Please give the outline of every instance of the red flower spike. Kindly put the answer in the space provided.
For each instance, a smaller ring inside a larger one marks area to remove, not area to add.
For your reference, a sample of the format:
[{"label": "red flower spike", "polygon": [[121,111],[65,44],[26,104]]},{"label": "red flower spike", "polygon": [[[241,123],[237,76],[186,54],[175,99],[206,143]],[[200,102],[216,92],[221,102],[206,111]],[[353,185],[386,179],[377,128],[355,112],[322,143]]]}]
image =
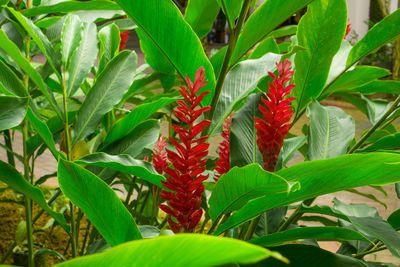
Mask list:
[{"label": "red flower spike", "polygon": [[123,51],[126,47],[127,42],[129,38],[129,31],[122,31],[124,32],[120,32],[120,42],[119,51]]},{"label": "red flower spike", "polygon": [[279,78],[272,73],[268,74],[274,79],[272,83],[269,83],[269,91],[266,95],[268,99],[261,98],[266,107],[259,105],[259,109],[263,114],[263,118],[255,118],[255,125],[257,132],[257,144],[263,156],[264,168],[265,170],[273,172],[281,149],[283,145],[284,139],[289,130],[290,124],[289,122],[293,114],[293,111],[290,102],[296,98],[285,98],[295,86],[293,85],[284,86],[289,82],[294,72],[291,69],[291,63],[288,59],[277,64]]},{"label": "red flower spike", "polygon": [[223,126],[223,130],[221,134],[224,140],[220,143],[219,148],[219,154],[220,158],[217,160],[215,169],[217,173],[214,178],[215,183],[219,180],[220,176],[226,173],[230,170],[230,132],[231,124],[233,116],[232,112],[225,120]]},{"label": "red flower spike", "polygon": [[189,126],[185,128],[174,124],[173,128],[177,133],[181,142],[170,137],[171,144],[175,146],[176,152],[166,149],[168,161],[173,165],[173,168],[167,166],[164,170],[167,175],[167,180],[161,182],[165,187],[175,192],[174,193],[162,190],[161,195],[168,203],[159,205],[162,210],[171,216],[175,217],[176,221],[171,218],[167,219],[170,227],[175,233],[184,232],[193,232],[202,215],[203,211],[200,207],[201,203],[201,197],[204,191],[204,185],[201,183],[209,177],[201,174],[206,170],[205,164],[208,160],[203,157],[207,156],[209,144],[205,143],[207,136],[196,138],[211,121],[204,120],[196,124],[195,121],[205,112],[209,111],[211,107],[199,107],[200,101],[210,92],[204,92],[196,96],[200,89],[206,85],[204,68],[202,66],[196,73],[195,79],[193,83],[186,75],[186,81],[188,85],[188,89],[181,86],[180,92],[185,100],[177,101],[178,107],[174,112],[177,118]]},{"label": "red flower spike", "polygon": [[344,38],[345,40],[350,32],[351,32],[352,28],[350,22],[349,24],[349,20],[348,18],[348,23],[346,28],[346,32]]},{"label": "red flower spike", "polygon": [[159,174],[163,174],[164,170],[167,166],[167,152],[164,151],[165,147],[167,146],[166,139],[162,134],[158,141],[154,144],[153,154],[152,155],[152,163],[154,167]]}]

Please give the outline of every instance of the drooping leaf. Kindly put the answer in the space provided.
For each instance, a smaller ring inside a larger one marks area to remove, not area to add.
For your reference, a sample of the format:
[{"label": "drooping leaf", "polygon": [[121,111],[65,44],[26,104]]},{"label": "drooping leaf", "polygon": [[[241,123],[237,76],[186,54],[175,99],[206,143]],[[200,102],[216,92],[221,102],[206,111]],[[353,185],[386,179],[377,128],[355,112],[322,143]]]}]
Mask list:
[{"label": "drooping leaf", "polygon": [[17,96],[24,97],[28,96],[28,94],[27,90],[20,79],[19,78],[6,64],[6,63],[1,60],[0,61],[0,82],[4,87],[4,88],[12,93]]},{"label": "drooping leaf", "polygon": [[273,173],[266,172],[257,164],[252,164],[241,168],[235,167],[225,174],[221,176],[213,189],[209,202],[210,207],[208,211],[210,216],[213,221],[217,220],[222,215],[241,208],[245,204],[252,199],[264,196],[270,194],[282,193],[284,192],[289,193],[292,185],[290,185],[281,177]]},{"label": "drooping leaf", "polygon": [[369,242],[368,238],[367,238],[358,232],[347,228],[337,227],[300,227],[280,232],[279,232],[260,237],[249,241],[250,243],[258,245],[267,247],[283,245],[286,242],[292,242],[303,239],[312,239],[320,241],[340,241],[357,240]]},{"label": "drooping leaf", "polygon": [[235,22],[237,18],[238,18],[243,5],[244,0],[214,0],[218,3],[225,15],[231,28],[234,28]]},{"label": "drooping leaf", "polygon": [[373,52],[380,47],[393,40],[400,35],[400,29],[398,26],[400,23],[400,11],[399,9],[394,12],[383,19],[367,32],[367,34],[358,42],[354,46],[350,52],[347,60],[346,67],[352,66],[362,58]]},{"label": "drooping leaf", "polygon": [[12,96],[0,96],[0,131],[12,128],[18,126],[22,122],[25,117],[26,111],[28,106],[29,98],[25,97],[25,98],[16,97]]},{"label": "drooping leaf", "polygon": [[139,28],[137,31],[147,36],[168,59],[181,76],[184,77],[187,75],[193,80],[196,72],[202,65],[205,70],[205,76],[209,83],[201,91],[209,90],[210,94],[203,99],[203,104],[208,104],[211,100],[214,94],[215,78],[212,67],[205,53],[200,41],[191,28],[183,18],[179,10],[173,2],[169,0],[152,0],[142,1],[116,0],[120,5]]},{"label": "drooping leaf", "polygon": [[69,227],[65,219],[62,214],[55,212],[52,208],[47,205],[46,201],[42,192],[38,187],[33,186],[25,180],[25,179],[15,168],[8,164],[0,160],[0,180],[5,183],[9,186],[14,190],[24,194],[31,199],[36,203],[42,208],[62,226],[69,233]]},{"label": "drooping leaf", "polygon": [[100,49],[100,58],[98,68],[98,72],[101,73],[104,68],[109,61],[117,55],[119,51],[120,37],[120,31],[116,25],[112,24],[103,28],[99,31]]},{"label": "drooping leaf", "polygon": [[295,13],[314,0],[276,0],[274,1],[266,1],[252,14],[244,25],[241,33],[238,38],[230,63],[230,66],[235,65],[240,59],[244,55],[254,46],[261,41],[273,31],[277,27],[284,22],[284,21]]},{"label": "drooping leaf", "polygon": [[73,54],[78,47],[82,38],[83,26],[78,16],[74,15],[68,15],[65,20],[64,23],[61,36],[61,49],[62,61],[65,69],[68,69],[70,59]]},{"label": "drooping leaf", "polygon": [[400,149],[400,133],[397,133],[392,135],[386,136],[380,139],[371,145],[365,148],[358,151],[359,152],[370,152],[380,150],[396,150]]},{"label": "drooping leaf", "polygon": [[71,162],[60,159],[58,165],[58,180],[62,191],[74,204],[80,208],[100,233],[111,246],[115,246],[130,241],[142,238],[139,230],[134,220],[129,212],[125,207],[114,191],[105,183],[91,172]]},{"label": "drooping leaf", "polygon": [[306,114],[310,117],[309,136],[309,142],[308,157],[310,160],[331,158],[343,155],[347,152],[348,145],[353,139],[355,135],[355,123],[351,116],[347,115],[344,111],[337,107],[329,106],[325,107],[321,105],[315,100],[309,107]]},{"label": "drooping leaf", "polygon": [[131,130],[135,128],[138,124],[145,120],[155,112],[159,109],[177,100],[174,98],[162,98],[153,102],[140,105],[135,108],[128,114],[124,117],[115,123],[111,130],[106,137],[103,144],[107,145],[120,139],[129,134]]},{"label": "drooping leaf", "polygon": [[221,92],[212,121],[209,133],[210,136],[215,135],[222,126],[224,120],[233,110],[235,104],[247,97],[256,87],[260,79],[268,74],[268,72],[273,72],[277,69],[275,63],[279,61],[281,56],[276,54],[269,53],[261,58],[254,60],[247,60],[240,63],[228,73],[223,86]]},{"label": "drooping leaf", "polygon": [[218,266],[230,263],[254,263],[268,257],[273,257],[279,260],[285,260],[278,254],[257,246],[249,244],[245,242],[229,238],[219,237],[215,237],[204,235],[200,236],[197,234],[179,234],[179,235],[159,237],[140,241],[130,242],[109,250],[103,253],[93,255],[79,258],[56,265],[62,267],[74,266],[75,267],[83,266],[88,267],[117,265],[118,266],[143,266],[154,267],[162,265],[167,266],[185,267],[190,266],[196,267],[205,266]]},{"label": "drooping leaf", "polygon": [[92,23],[83,23],[82,36],[79,45],[73,53],[72,56],[70,66],[68,70],[69,74],[66,84],[68,96],[73,96],[82,84],[87,77],[97,58],[98,49],[97,44],[96,25]]},{"label": "drooping leaf", "polygon": [[128,155],[111,155],[101,152],[99,153],[95,153],[84,157],[74,162],[78,164],[83,164],[90,165],[107,168],[137,176],[163,189],[163,185],[159,182],[165,180],[165,178],[157,173],[154,168],[151,164],[145,161],[135,159]]},{"label": "drooping leaf", "polygon": [[394,183],[400,181],[400,171],[396,163],[400,162],[400,155],[391,153],[369,153],[367,154],[359,154],[347,155],[325,160],[317,160],[301,163],[285,169],[278,171],[277,174],[290,182],[297,182],[302,186],[298,191],[292,191],[289,195],[283,194],[277,194],[271,195],[254,200],[250,202],[238,211],[232,214],[225,223],[221,225],[214,234],[218,234],[232,227],[239,225],[264,211],[277,207],[279,207],[318,196],[335,192],[350,188],[368,185],[380,185]]},{"label": "drooping leaf", "polygon": [[391,103],[383,99],[380,99],[372,100],[366,97],[362,96],[362,98],[366,103],[367,110],[367,114],[369,121],[373,124],[377,123],[379,120],[386,112],[390,107]]},{"label": "drooping leaf", "polygon": [[137,57],[135,52],[123,51],[109,63],[97,79],[91,90],[90,90],[77,114],[76,122],[73,129],[74,136],[73,134],[72,145],[83,139],[95,129],[105,114],[111,110],[121,99],[132,83],[137,63]]},{"label": "drooping leaf", "polygon": [[209,33],[212,28],[220,9],[217,0],[189,0],[185,12],[185,19],[189,24],[200,39],[204,37]]},{"label": "drooping leaf", "polygon": [[296,86],[292,92],[293,96],[297,98],[293,103],[297,113],[303,110],[312,98],[316,98],[322,91],[327,80],[333,58],[339,50],[341,46],[347,23],[347,5],[345,0],[322,0],[312,2],[308,7],[306,15],[304,15],[299,23],[297,35],[299,45],[307,49],[297,52],[294,60],[296,69],[294,76]]}]

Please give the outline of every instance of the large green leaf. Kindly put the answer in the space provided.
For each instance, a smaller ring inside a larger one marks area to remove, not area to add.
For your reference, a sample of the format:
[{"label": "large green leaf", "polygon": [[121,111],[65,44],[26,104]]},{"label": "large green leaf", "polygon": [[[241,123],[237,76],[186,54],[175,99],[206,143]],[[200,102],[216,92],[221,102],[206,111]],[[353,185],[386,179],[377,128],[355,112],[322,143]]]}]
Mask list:
[{"label": "large green leaf", "polygon": [[69,14],[65,19],[62,31],[61,38],[61,52],[63,64],[65,69],[68,67],[70,59],[72,55],[78,47],[82,38],[83,26],[78,16]]},{"label": "large green leaf", "polygon": [[113,126],[111,130],[105,138],[104,143],[106,145],[116,141],[116,140],[120,139],[129,134],[131,130],[135,128],[138,124],[145,120],[155,112],[159,109],[177,100],[174,98],[162,98],[153,102],[140,105],[135,108],[127,115],[121,119]]},{"label": "large green leaf", "polygon": [[105,183],[95,175],[89,171],[71,162],[60,159],[58,165],[58,180],[62,191],[74,204],[80,208],[104,238],[112,247],[126,242],[142,238],[139,230],[134,220],[129,212],[125,207],[114,191]]},{"label": "large green leaf", "polygon": [[18,76],[8,67],[4,61],[0,60],[0,83],[9,91],[15,95],[22,97],[28,96],[28,94],[27,90],[22,82]]},{"label": "large green leaf", "polygon": [[272,258],[265,260],[259,263],[260,264],[250,265],[253,267],[273,266],[274,267],[322,267],[320,266],[329,267],[367,267],[367,265],[360,260],[356,259],[352,257],[330,252],[326,250],[322,249],[317,246],[307,245],[294,244],[284,245],[285,246],[274,247],[274,249],[280,252],[284,256],[288,258],[290,262],[289,264],[282,263]]},{"label": "large green leaf", "polygon": [[52,208],[48,206],[43,194],[41,190],[37,187],[33,186],[25,180],[25,179],[15,168],[8,164],[0,160],[0,180],[10,186],[12,189],[24,194],[31,199],[47,212],[51,216],[69,233],[69,227],[65,219],[62,214],[55,212]]},{"label": "large green leaf", "polygon": [[348,146],[355,136],[355,124],[353,118],[345,113],[344,111],[337,107],[329,106],[325,107],[321,105],[315,100],[309,107],[306,114],[310,117],[309,136],[309,143],[308,156],[309,160],[321,159],[325,159],[344,155],[347,151]]},{"label": "large green leaf", "polygon": [[238,18],[243,5],[244,0],[213,0],[218,3],[225,15],[228,21],[228,23],[231,27],[232,29],[234,28],[236,19]]},{"label": "large green leaf", "polygon": [[215,135],[222,126],[224,120],[233,110],[235,105],[240,101],[247,97],[257,86],[259,80],[270,72],[274,72],[276,68],[275,62],[279,62],[281,56],[276,54],[269,53],[261,58],[254,60],[248,60],[240,62],[237,66],[228,73],[223,86],[221,92],[212,121],[209,134],[211,136]]},{"label": "large green leaf", "polygon": [[11,96],[0,96],[0,131],[12,128],[18,126],[22,122],[25,117],[26,111],[28,106],[29,98],[23,98]]},{"label": "large green leaf", "polygon": [[386,136],[380,139],[371,145],[361,150],[357,151],[358,152],[370,152],[380,150],[396,150],[400,149],[400,133],[397,133],[392,135]]},{"label": "large green leaf", "polygon": [[120,41],[121,41],[119,28],[114,24],[109,25],[103,28],[99,31],[100,49],[100,58],[98,66],[98,71],[100,74],[108,62],[118,54],[119,50]]},{"label": "large green leaf", "polygon": [[262,112],[258,109],[261,102],[262,93],[258,93],[249,96],[245,105],[237,112],[235,114],[232,120],[230,138],[230,150],[231,148],[230,160],[231,166],[237,166],[241,167],[251,163],[258,163],[262,166],[263,160],[262,155],[256,142],[257,138],[254,117],[262,117]]},{"label": "large green leaf", "polygon": [[204,37],[209,33],[212,28],[220,9],[217,0],[189,0],[188,4],[185,11],[185,19],[189,24],[200,39]]},{"label": "large green leaf", "polygon": [[93,132],[105,114],[109,112],[121,99],[132,83],[137,63],[137,57],[135,52],[123,51],[109,63],[97,79],[91,90],[90,90],[77,114],[76,122],[73,128],[74,132],[72,143],[74,144],[83,139],[89,134]]},{"label": "large green leaf", "polygon": [[47,125],[42,120],[37,117],[31,109],[32,108],[28,108],[27,117],[27,118],[33,127],[37,132],[45,143],[55,158],[58,159],[59,155],[61,155],[57,150],[55,144],[53,135]]},{"label": "large green leaf", "polygon": [[342,75],[334,82],[330,85],[328,89],[324,93],[325,97],[333,93],[340,92],[346,92],[354,90],[356,88],[371,82],[376,79],[384,77],[391,74],[388,70],[381,68],[370,66],[356,66],[353,70],[349,70]]},{"label": "large green leaf", "polygon": [[121,10],[121,8],[115,3],[111,1],[97,0],[93,0],[88,2],[76,1],[65,1],[59,2],[53,5],[41,5],[33,8],[22,10],[22,14],[28,17],[42,15],[42,14],[61,13],[67,13],[75,11],[81,11],[85,10],[89,11],[96,10],[102,10],[106,11],[113,10]]},{"label": "large green leaf", "polygon": [[110,155],[102,152],[89,155],[79,160],[75,161],[75,163],[95,166],[107,168],[137,176],[159,187],[163,188],[161,181],[166,179],[161,175],[157,174],[153,166],[149,163],[145,161],[135,159],[128,155]]},{"label": "large green leaf", "polygon": [[322,0],[312,2],[308,7],[306,15],[302,17],[298,27],[297,37],[299,45],[307,49],[297,52],[294,60],[296,69],[294,77],[296,86],[292,92],[296,99],[294,102],[295,109],[299,112],[307,105],[312,98],[316,98],[322,91],[327,80],[333,58],[339,50],[341,46],[347,23],[347,6],[345,0]]},{"label": "large green leaf", "polygon": [[56,103],[52,94],[48,90],[47,86],[41,77],[39,73],[22,54],[20,50],[7,36],[3,30],[0,30],[0,48],[4,49],[7,53],[15,62],[32,80],[38,87],[42,93],[49,102],[52,107],[59,117],[61,118],[63,117],[59,108]]},{"label": "large green leaf", "polygon": [[277,27],[285,21],[285,20],[314,0],[273,0],[275,1],[268,0],[263,3],[249,18],[243,27],[243,29],[237,41],[231,60],[230,65],[232,66],[238,62],[242,56],[246,54],[251,48],[266,37]]},{"label": "large green leaf", "polygon": [[250,243],[266,247],[275,246],[281,245],[286,242],[291,242],[303,239],[312,239],[320,241],[340,241],[357,240],[369,242],[368,238],[357,232],[353,230],[347,228],[337,227],[300,227],[281,232],[279,232],[260,237],[249,241]]},{"label": "large green leaf", "polygon": [[290,182],[297,182],[301,185],[300,189],[289,194],[277,194],[271,195],[254,200],[250,202],[238,211],[232,214],[225,223],[220,226],[214,234],[218,234],[228,229],[241,224],[261,213],[270,209],[283,206],[322,195],[331,193],[351,188],[368,185],[380,185],[394,183],[400,181],[400,170],[396,163],[400,162],[400,155],[391,153],[369,153],[367,154],[359,154],[347,155],[325,160],[316,160],[295,165],[289,168],[278,171],[277,174]]},{"label": "large green leaf", "polygon": [[361,92],[359,93],[366,94],[381,93],[396,94],[394,95],[400,94],[400,81],[388,80],[377,80],[379,81],[374,81],[361,86],[353,89],[352,91],[357,92]]},{"label": "large green leaf", "polygon": [[387,43],[392,41],[400,35],[400,27],[397,26],[400,24],[400,9],[387,16],[378,23],[371,29],[367,33],[360,41],[356,43],[350,52],[346,63],[347,67],[349,67],[356,63],[363,57],[373,52],[380,47]]},{"label": "large green leaf", "polygon": [[92,23],[83,23],[82,36],[78,46],[73,53],[71,59],[70,65],[68,70],[69,74],[66,84],[67,92],[70,97],[76,92],[87,77],[97,58],[98,51],[97,42],[97,36],[96,25]]},{"label": "large green leaf", "polygon": [[205,76],[209,83],[201,91],[209,90],[211,93],[203,99],[203,104],[208,104],[211,100],[214,94],[215,78],[212,67],[205,53],[200,41],[189,25],[183,18],[179,10],[171,0],[149,0],[143,1],[117,0],[116,2],[120,4],[129,16],[135,23],[139,27],[138,31],[146,35],[168,59],[182,77],[188,76],[194,80],[195,73],[202,65],[205,70]]},{"label": "large green leaf", "polygon": [[230,212],[241,208],[245,204],[252,199],[264,196],[269,194],[284,193],[282,192],[289,193],[291,186],[285,179],[273,173],[266,172],[257,164],[252,164],[241,168],[235,167],[225,174],[221,176],[213,189],[209,202],[210,207],[208,211],[211,218],[214,221],[221,217],[221,215],[230,213]]},{"label": "large green leaf", "polygon": [[56,266],[65,267],[72,266],[76,267],[83,266],[87,267],[106,266],[140,266],[155,267],[164,266],[187,267],[219,266],[230,263],[254,263],[268,257],[273,257],[279,260],[285,260],[278,254],[257,246],[239,240],[228,238],[194,234],[178,234],[180,235],[158,237],[146,240],[130,242],[119,246],[102,253],[91,256],[81,257],[74,260],[62,263]]}]

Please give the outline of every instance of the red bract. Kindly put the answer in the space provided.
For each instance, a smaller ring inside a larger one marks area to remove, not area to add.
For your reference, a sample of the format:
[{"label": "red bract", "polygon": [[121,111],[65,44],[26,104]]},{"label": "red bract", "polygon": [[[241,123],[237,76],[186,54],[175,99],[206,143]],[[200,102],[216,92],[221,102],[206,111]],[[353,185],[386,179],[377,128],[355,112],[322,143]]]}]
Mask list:
[{"label": "red bract", "polygon": [[349,24],[349,20],[348,18],[348,23],[346,28],[346,32],[344,38],[345,40],[350,32],[351,32],[352,28],[350,22]]},{"label": "red bract", "polygon": [[159,174],[163,174],[164,170],[168,164],[167,163],[167,152],[164,151],[165,147],[167,146],[166,139],[162,134],[158,141],[154,144],[155,148],[153,150],[152,159],[152,163],[154,167]]},{"label": "red bract", "polygon": [[170,217],[168,221],[171,228],[175,233],[182,232],[192,232],[202,216],[202,210],[200,207],[202,194],[204,191],[203,181],[207,179],[208,175],[202,175],[206,168],[205,167],[209,144],[205,142],[209,136],[197,137],[210,122],[209,120],[203,120],[196,124],[195,121],[205,112],[209,111],[211,107],[198,107],[201,101],[209,92],[207,91],[196,96],[200,89],[206,85],[204,68],[201,67],[196,73],[194,85],[186,75],[186,80],[188,85],[188,89],[181,86],[180,92],[186,101],[181,100],[177,101],[178,106],[174,113],[179,120],[188,125],[187,129],[177,125],[173,125],[173,129],[178,133],[181,144],[176,140],[172,138],[168,139],[175,146],[177,153],[167,149],[167,156],[174,168],[168,167],[164,170],[167,175],[167,180],[161,184],[172,191],[161,190],[161,197],[168,201],[168,205],[163,204],[159,207],[177,220],[175,221]]},{"label": "red bract", "polygon": [[230,170],[230,131],[233,114],[233,113],[227,117],[224,122],[223,126],[223,130],[221,134],[224,140],[220,143],[219,148],[219,155],[221,157],[217,160],[215,169],[217,173],[214,178],[215,182],[220,178],[220,176],[226,173]]},{"label": "red bract", "polygon": [[125,49],[126,47],[127,42],[129,38],[129,31],[124,31],[120,33],[120,42],[119,51],[121,51]]},{"label": "red bract", "polygon": [[259,118],[255,118],[255,125],[257,132],[257,144],[263,156],[264,168],[265,170],[273,172],[285,137],[289,130],[290,124],[289,122],[293,114],[291,102],[296,98],[285,98],[290,92],[294,85],[289,85],[285,87],[285,84],[289,82],[294,72],[291,69],[291,65],[290,61],[286,60],[276,64],[278,69],[278,78],[272,73],[268,74],[273,78],[273,82],[269,84],[269,92],[266,94],[269,100],[262,98],[262,102],[267,106],[259,105],[259,108],[263,115],[263,119]]}]

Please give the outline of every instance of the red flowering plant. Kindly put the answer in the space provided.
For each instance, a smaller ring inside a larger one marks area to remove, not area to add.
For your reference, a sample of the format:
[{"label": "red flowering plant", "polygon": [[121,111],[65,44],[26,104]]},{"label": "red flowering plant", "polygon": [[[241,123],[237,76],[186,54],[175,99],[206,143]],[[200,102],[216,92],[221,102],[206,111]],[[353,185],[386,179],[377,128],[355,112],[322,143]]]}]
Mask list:
[{"label": "red flowering plant", "polygon": [[183,126],[173,125],[173,129],[177,132],[182,144],[173,138],[168,139],[174,146],[177,152],[167,149],[167,156],[169,161],[174,167],[167,166],[164,170],[167,175],[167,180],[161,183],[171,191],[162,190],[161,195],[169,204],[159,204],[160,208],[174,218],[168,218],[168,222],[171,228],[175,233],[182,232],[193,232],[203,213],[200,207],[201,201],[201,197],[204,191],[203,181],[207,180],[208,176],[202,174],[206,169],[205,165],[207,161],[206,157],[208,153],[209,144],[205,142],[209,136],[197,137],[203,130],[208,125],[212,122],[206,119],[196,123],[197,119],[204,113],[210,110],[210,107],[199,107],[200,102],[210,92],[206,91],[198,95],[195,94],[208,83],[205,81],[204,68],[200,68],[196,73],[194,84],[186,75],[186,80],[188,88],[181,86],[180,94],[186,99],[177,101],[178,106],[174,113],[178,119],[188,126],[186,130]]},{"label": "red flowering plant", "polygon": [[166,138],[162,134],[158,141],[154,144],[154,147],[152,157],[152,163],[155,169],[159,174],[163,174],[165,169],[168,165],[167,160],[167,153],[165,150],[166,145],[167,147]]},{"label": "red flowering plant", "polygon": [[222,175],[226,173],[230,170],[230,131],[232,119],[234,114],[232,112],[225,120],[223,124],[223,131],[221,132],[221,136],[223,139],[219,146],[219,158],[216,162],[215,172],[216,171],[217,172],[214,177],[214,181],[217,182],[221,175]]}]

